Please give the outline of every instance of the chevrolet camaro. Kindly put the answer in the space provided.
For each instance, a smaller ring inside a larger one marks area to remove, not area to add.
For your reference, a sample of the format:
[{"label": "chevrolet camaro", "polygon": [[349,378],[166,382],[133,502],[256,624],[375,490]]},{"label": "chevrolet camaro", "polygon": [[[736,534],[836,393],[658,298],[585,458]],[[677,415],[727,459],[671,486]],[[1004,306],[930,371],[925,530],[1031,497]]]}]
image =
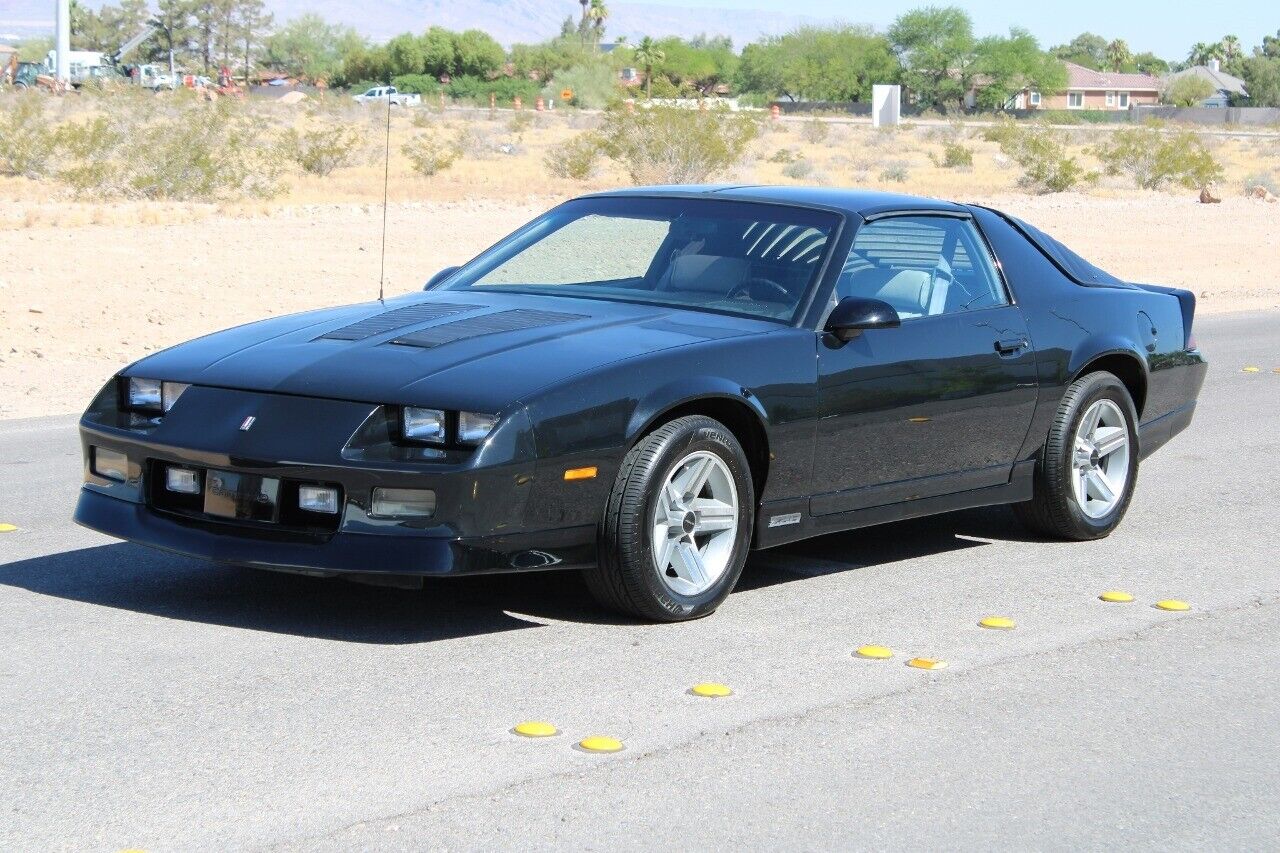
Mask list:
[{"label": "chevrolet camaro", "polygon": [[1008,504],[1040,534],[1083,541],[1111,534],[1133,500],[1140,462],[1190,423],[1207,367],[1192,334],[1195,297],[1185,290],[1120,281],[1026,222],[986,207],[874,192],[750,186],[640,188],[586,196],[559,205],[461,267],[441,271],[418,294],[264,320],[207,336],[145,357],[110,380],[82,416],[84,482],[74,518],[95,531],[177,553],[255,568],[379,579],[576,568],[602,604],[645,619],[675,621],[710,614],[733,590],[751,550],[863,526],[978,506]]}]

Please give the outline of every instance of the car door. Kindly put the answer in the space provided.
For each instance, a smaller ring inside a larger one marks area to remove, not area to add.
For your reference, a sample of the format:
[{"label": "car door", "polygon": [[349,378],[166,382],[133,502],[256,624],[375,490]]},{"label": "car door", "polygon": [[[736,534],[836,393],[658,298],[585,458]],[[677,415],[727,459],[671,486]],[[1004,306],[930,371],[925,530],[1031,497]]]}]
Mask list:
[{"label": "car door", "polygon": [[1037,395],[1035,356],[1023,317],[1012,300],[982,235],[968,216],[916,214],[876,218],[860,226],[833,294],[832,305],[847,296],[881,299],[891,305],[901,317],[900,327],[867,330],[846,343],[824,334],[819,341],[819,412],[811,512],[819,516],[1008,483],[1016,456],[1028,431]]}]

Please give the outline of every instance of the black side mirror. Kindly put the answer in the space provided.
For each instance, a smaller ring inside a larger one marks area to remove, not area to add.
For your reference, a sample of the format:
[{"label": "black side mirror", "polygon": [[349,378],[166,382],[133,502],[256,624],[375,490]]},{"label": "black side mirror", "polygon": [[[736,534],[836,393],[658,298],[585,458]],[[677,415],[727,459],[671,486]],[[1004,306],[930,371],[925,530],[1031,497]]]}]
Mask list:
[{"label": "black side mirror", "polygon": [[830,315],[824,330],[842,341],[850,341],[864,330],[894,328],[900,326],[901,320],[895,309],[884,301],[872,298],[846,297],[839,302]]},{"label": "black side mirror", "polygon": [[442,269],[430,278],[424,286],[422,290],[429,290],[458,270],[460,266],[452,266]]}]

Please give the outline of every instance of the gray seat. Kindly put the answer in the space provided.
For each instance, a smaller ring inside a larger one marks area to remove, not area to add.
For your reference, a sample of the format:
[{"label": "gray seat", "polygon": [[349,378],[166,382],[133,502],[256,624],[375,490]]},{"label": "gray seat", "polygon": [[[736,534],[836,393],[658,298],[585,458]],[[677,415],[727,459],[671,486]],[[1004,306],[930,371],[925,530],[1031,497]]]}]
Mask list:
[{"label": "gray seat", "polygon": [[749,264],[743,259],[711,255],[690,254],[675,257],[659,284],[659,290],[699,293],[716,293],[727,296],[747,280],[749,273]]}]

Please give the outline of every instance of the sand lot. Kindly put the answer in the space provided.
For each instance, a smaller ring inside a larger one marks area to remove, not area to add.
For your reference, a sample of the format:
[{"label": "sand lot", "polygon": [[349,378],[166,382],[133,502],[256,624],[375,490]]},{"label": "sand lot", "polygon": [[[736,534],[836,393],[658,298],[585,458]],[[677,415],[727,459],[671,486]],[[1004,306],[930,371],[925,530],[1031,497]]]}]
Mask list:
[{"label": "sand lot", "polygon": [[[81,409],[114,371],[146,354],[202,334],[270,315],[372,299],[377,293],[382,212],[376,204],[288,205],[261,216],[225,216],[212,209],[187,216],[178,224],[93,224],[94,220],[151,222],[171,218],[140,207],[114,206],[109,217],[84,216],[85,221],[0,230],[0,388],[0,417],[13,418],[72,412]],[[1280,308],[1280,205],[1229,196],[1221,205],[1202,206],[1186,195],[1152,194],[1113,198],[1068,194],[1045,197],[1006,195],[976,199],[1027,218],[1110,271],[1128,279],[1185,286],[1199,295],[1201,313]],[[548,196],[515,204],[496,201],[395,203],[389,211],[387,263],[388,296],[413,290],[441,267],[461,262],[558,200]]]}]

